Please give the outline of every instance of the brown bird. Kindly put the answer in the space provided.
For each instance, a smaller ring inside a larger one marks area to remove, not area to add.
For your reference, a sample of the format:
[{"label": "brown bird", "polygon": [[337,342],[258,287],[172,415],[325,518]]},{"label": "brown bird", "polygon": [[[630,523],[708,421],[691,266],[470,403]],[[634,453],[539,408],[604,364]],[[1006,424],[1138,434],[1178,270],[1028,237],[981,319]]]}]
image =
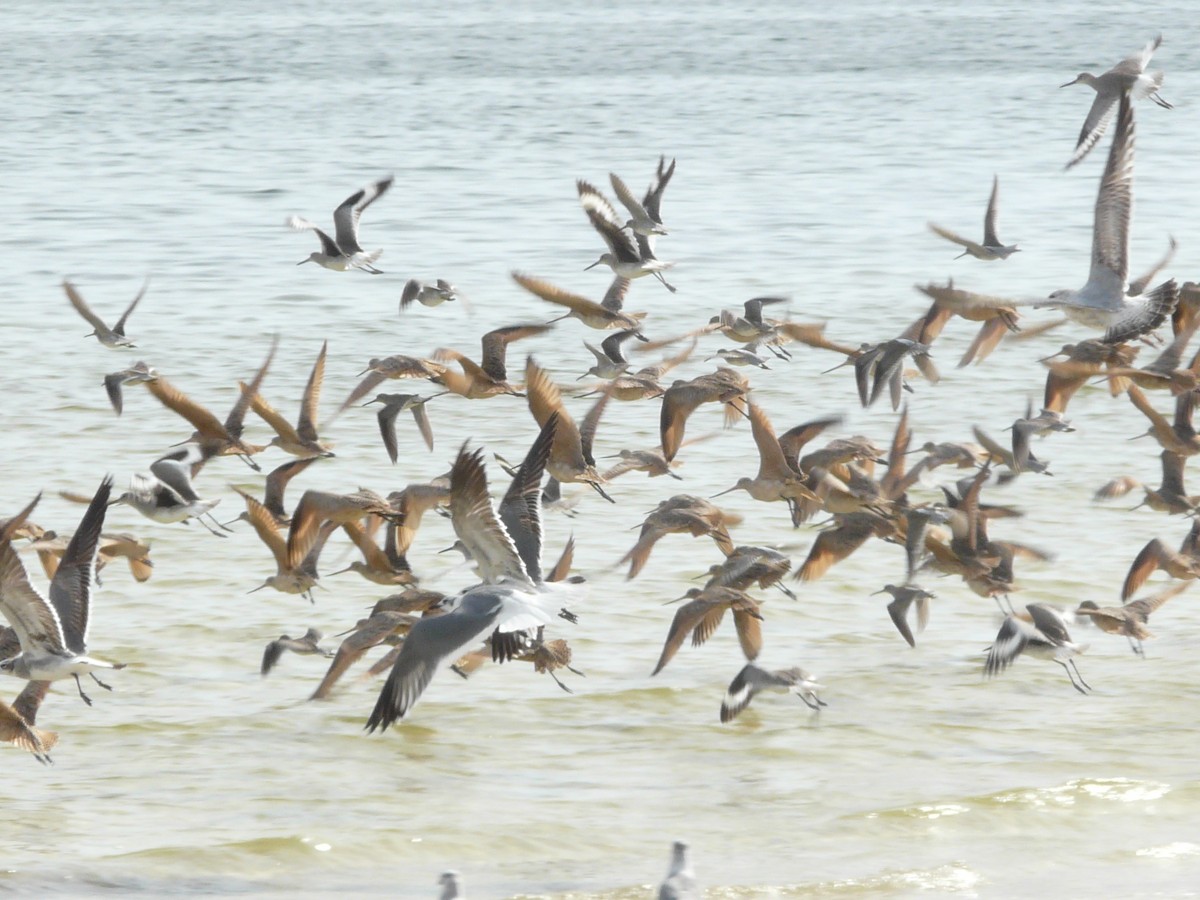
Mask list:
[{"label": "brown bird", "polygon": [[1128,493],[1137,487],[1142,487],[1145,496],[1142,504],[1154,510],[1171,514],[1189,514],[1195,511],[1200,503],[1200,496],[1187,495],[1183,482],[1186,458],[1169,450],[1163,450],[1160,455],[1163,473],[1161,486],[1156,490],[1129,476],[1123,476],[1109,481],[1095,493],[1094,498],[1098,500],[1114,499]]},{"label": "brown bird", "polygon": [[514,271],[511,276],[519,285],[541,299],[568,309],[567,313],[552,322],[571,317],[577,318],[587,326],[596,330],[621,329],[638,329],[646,313],[627,313],[622,311],[623,300],[630,283],[629,279],[617,275],[601,303],[596,303],[583,297],[564,290],[543,280]]},{"label": "brown bird", "polygon": [[[0,741],[10,743],[30,753],[43,765],[53,763],[48,752],[57,744],[58,736],[56,732],[35,728],[35,722],[37,713],[50,685],[47,681],[29,681],[11,705],[0,700]],[[8,641],[1,641],[8,650],[0,650],[0,655],[7,659],[19,652],[19,644],[14,631],[11,635],[11,648]],[[10,627],[6,632],[13,632]]]},{"label": "brown bird", "polygon": [[505,394],[520,396],[520,392],[507,381],[506,354],[508,345],[518,340],[548,332],[553,326],[545,324],[507,326],[489,332],[481,338],[482,347],[481,362],[477,364],[456,350],[441,348],[433,355],[441,361],[457,361],[463,373],[448,369],[431,380],[446,387],[448,391],[470,399],[480,399]]},{"label": "brown bird", "polygon": [[404,555],[397,552],[394,524],[389,523],[386,528],[385,544],[383,548],[379,547],[371,537],[355,523],[344,523],[342,528],[363,555],[363,560],[355,560],[343,569],[330,573],[331,576],[348,571],[354,571],[373,583],[387,586],[411,584],[418,581]]},{"label": "brown bird", "polygon": [[586,483],[607,500],[615,502],[603,489],[604,478],[597,469],[592,447],[599,420],[609,400],[609,394],[603,389],[601,397],[588,412],[580,430],[565,408],[560,392],[545,370],[539,367],[531,356],[527,358],[525,373],[527,401],[531,412],[540,427],[544,428],[550,417],[557,414],[558,420],[546,469],[559,483]]},{"label": "brown bird", "polygon": [[[545,626],[539,625],[535,634],[519,632],[519,640],[512,660],[532,663],[536,674],[548,674],[563,691],[574,694],[573,690],[555,675],[556,670],[564,668],[582,677],[584,673],[570,665],[573,657],[572,651],[566,640],[558,639],[547,641],[544,636]],[[450,668],[465,679],[484,664],[492,660],[503,661],[504,657],[497,657],[491,645],[493,637],[489,636],[480,647],[465,654]]]},{"label": "brown bird", "polygon": [[446,366],[431,360],[400,355],[390,357],[370,359],[366,368],[358,375],[363,379],[337,409],[330,421],[340,415],[388,379],[422,379],[431,381],[446,371]]},{"label": "brown bird", "polygon": [[726,405],[726,424],[736,421],[739,415],[745,415],[745,398],[751,387],[745,376],[728,367],[719,367],[715,372],[700,376],[689,381],[677,380],[664,394],[660,417],[661,444],[664,456],[669,461],[673,460],[682,443],[687,418],[703,403],[718,402]]},{"label": "brown bird", "polygon": [[419,617],[409,612],[394,610],[378,610],[366,619],[360,621],[347,635],[339,646],[325,676],[309,699],[314,700],[326,699],[341,676],[370,649],[381,644],[398,645]]},{"label": "brown bird", "polygon": [[745,590],[756,584],[763,589],[773,586],[794,600],[797,596],[781,582],[791,567],[791,559],[779,551],[768,548],[748,545],[736,547],[723,562],[710,567],[707,573],[709,577],[704,589],[724,587],[740,590]]},{"label": "brown bird", "polygon": [[[188,421],[197,430],[189,440],[199,445],[206,459],[214,455],[237,455],[257,472],[260,468],[249,456],[265,450],[265,446],[251,445],[241,440],[243,424],[247,403],[244,392],[240,394],[224,424],[206,408],[193,401],[164,378],[160,376],[150,380],[142,381],[153,396],[161,403]],[[254,382],[261,382],[272,359],[275,347],[274,342],[266,360],[255,376]]]},{"label": "brown bird", "polygon": [[[121,557],[126,558],[132,575],[139,583],[147,581],[153,573],[153,564],[150,558],[150,547],[129,533],[102,533],[98,545],[98,555],[96,561],[97,576],[111,560]],[[47,532],[27,547],[36,551],[48,578],[53,579],[62,556],[68,546],[71,535],[58,535],[53,532]]]},{"label": "brown bird", "polygon": [[396,552],[402,556],[407,555],[425,513],[448,504],[450,499],[450,489],[448,485],[425,484],[409,484],[402,491],[390,493],[387,499],[399,513],[394,522],[395,530]]},{"label": "brown bird", "polygon": [[1121,590],[1121,599],[1124,604],[1135,594],[1155,571],[1163,570],[1173,579],[1189,581],[1200,577],[1200,520],[1194,520],[1188,534],[1181,544],[1178,552],[1172,552],[1160,539],[1154,538],[1144,546],[1132,563]]},{"label": "brown bird", "polygon": [[[277,526],[284,527],[290,525],[291,517],[284,507],[284,494],[290,481],[319,458],[313,457],[291,460],[278,466],[267,475],[264,498],[262,504],[272,516]],[[243,512],[234,521],[248,520],[248,513]]]},{"label": "brown bird", "polygon": [[246,504],[246,517],[263,543],[271,550],[278,570],[250,593],[268,587],[284,593],[299,594],[315,604],[312,591],[318,580],[317,561],[324,544],[337,526],[331,523],[317,523],[311,540],[292,547],[280,532],[277,521],[264,505],[251,495],[235,487],[234,490],[242,496]]},{"label": "brown bird", "polygon": [[681,647],[687,633],[692,632],[692,646],[698,647],[705,643],[722,621],[726,610],[732,610],[739,642],[746,658],[753,661],[759,655],[762,645],[761,616],[759,604],[744,592],[730,588],[692,588],[684,596],[691,600],[679,608],[673,620],[660,657],[652,675],[656,675],[665,667]]},{"label": "brown bird", "polygon": [[798,570],[795,579],[802,581],[814,581],[824,575],[833,565],[846,559],[872,537],[890,537],[896,535],[896,527],[893,522],[877,513],[865,510],[833,517],[836,525],[821,532],[814,542],[805,561]]},{"label": "brown bird", "polygon": [[324,341],[303,392],[299,417],[295,428],[265,401],[257,390],[250,392],[251,408],[277,433],[268,445],[278,447],[288,453],[301,458],[320,457],[331,457],[335,455],[319,438],[317,430],[318,410],[325,369],[328,341]]},{"label": "brown bird", "polygon": [[1144,393],[1136,385],[1130,384],[1127,393],[1134,406],[1145,415],[1150,422],[1149,432],[1164,449],[1183,456],[1189,456],[1200,452],[1200,439],[1192,425],[1193,397],[1190,392],[1177,397],[1174,421],[1168,421],[1165,416],[1155,410]]},{"label": "brown bird", "polygon": [[657,477],[667,475],[677,480],[682,480],[680,476],[671,471],[675,463],[668,463],[660,450],[635,450],[623,449],[614,455],[622,460],[603,474],[604,481],[610,481],[622,475],[632,471],[646,472],[649,477]]},{"label": "brown bird", "polygon": [[1146,626],[1150,615],[1169,600],[1190,587],[1189,583],[1172,586],[1150,597],[1132,601],[1118,607],[1100,607],[1092,601],[1083,601],[1076,611],[1077,615],[1085,615],[1091,618],[1094,624],[1106,633],[1126,636],[1135,654],[1145,657],[1142,641],[1154,636]]},{"label": "brown bird", "polygon": [[753,437],[759,453],[759,470],[754,478],[740,477],[735,486],[714,496],[737,490],[745,490],[753,499],[764,502],[785,501],[792,507],[799,500],[818,501],[817,495],[805,486],[804,479],[789,466],[780,443],[768,418],[759,406],[747,400],[746,404],[751,425]]},{"label": "brown bird", "polygon": [[635,578],[647,561],[654,545],[665,535],[675,533],[688,533],[694,537],[711,536],[726,556],[732,554],[734,547],[727,528],[741,523],[741,516],[723,511],[705,499],[689,495],[678,495],[660,503],[644,520],[638,540],[619,562],[618,566],[630,561],[630,569],[626,579]]},{"label": "brown bird", "polygon": [[337,494],[309,489],[303,494],[295,509],[287,540],[287,560],[293,561],[304,558],[316,544],[322,523],[330,522],[338,526],[357,522],[372,513],[390,521],[399,518],[400,514],[387,500],[372,490],[360,487],[358,491],[346,494]]}]

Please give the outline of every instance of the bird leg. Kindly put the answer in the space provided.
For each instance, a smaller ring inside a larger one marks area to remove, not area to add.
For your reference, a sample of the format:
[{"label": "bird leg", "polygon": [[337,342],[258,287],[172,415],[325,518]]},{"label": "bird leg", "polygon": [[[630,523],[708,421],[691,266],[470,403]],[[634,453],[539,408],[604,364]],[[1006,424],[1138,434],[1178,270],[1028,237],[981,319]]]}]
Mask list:
[{"label": "bird leg", "polygon": [[775,587],[791,599],[796,601],[797,597],[796,594],[782,583],[781,581],[774,582],[774,587]]},{"label": "bird leg", "polygon": [[1077,668],[1077,666],[1073,659],[1068,661],[1072,669],[1078,677],[1081,684],[1090,691],[1092,687],[1083,679],[1081,674]]},{"label": "bird leg", "polygon": [[561,689],[570,694],[575,692],[565,684],[555,675],[553,671],[547,670],[547,672],[550,676]]},{"label": "bird leg", "polygon": [[664,284],[671,293],[677,293],[677,288],[668,282],[660,272],[656,271],[653,273],[657,279]]},{"label": "bird leg", "polygon": [[[209,531],[216,536],[224,538],[227,536],[220,531],[216,530],[203,519],[199,515],[194,518],[200,522]],[[232,531],[232,529],[224,529],[227,531]],[[184,520],[186,525],[188,520]],[[221,523],[215,523],[219,525]]]},{"label": "bird leg", "polygon": [[89,672],[94,681],[100,686],[106,690],[111,691],[115,690],[111,686],[104,682],[97,676],[95,672]]},{"label": "bird leg", "polygon": [[593,481],[589,481],[588,483],[598,494],[611,503],[617,503],[610,495],[609,496],[599,484]]},{"label": "bird leg", "polygon": [[1058,664],[1062,666],[1067,673],[1073,687],[1082,694],[1086,694],[1087,690],[1079,683],[1077,683],[1070,667],[1067,662],[1060,660],[1055,660]]},{"label": "bird leg", "polygon": [[78,691],[80,696],[88,706],[92,706],[93,702],[83,690],[78,674],[74,674],[73,677],[76,682]]},{"label": "bird leg", "polygon": [[236,454],[239,459],[241,460],[253,470],[257,472],[261,472],[261,466],[254,461],[246,454]]},{"label": "bird leg", "polygon": [[559,613],[559,617],[573,624],[578,624],[578,616],[565,608],[561,608]]}]

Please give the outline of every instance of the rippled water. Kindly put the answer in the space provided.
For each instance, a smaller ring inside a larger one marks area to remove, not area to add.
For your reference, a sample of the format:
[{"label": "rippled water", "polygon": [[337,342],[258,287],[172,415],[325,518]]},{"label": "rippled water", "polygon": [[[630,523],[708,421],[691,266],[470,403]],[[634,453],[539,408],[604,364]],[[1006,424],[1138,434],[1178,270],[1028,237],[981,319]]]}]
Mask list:
[{"label": "rippled water", "polygon": [[[849,343],[893,336],[924,309],[911,284],[953,276],[962,286],[1020,297],[1083,284],[1102,147],[1070,174],[1062,172],[1092,93],[1055,87],[1082,69],[1102,70],[1162,30],[1168,110],[1139,106],[1134,269],[1178,238],[1177,277],[1195,278],[1199,176],[1194,8],[1083,4],[1014,12],[987,5],[767,4],[748,11],[718,4],[570,6],[542,1],[499,9],[450,1],[406,15],[389,6],[247,4],[214,16],[208,4],[16,5],[0,69],[13,90],[0,112],[7,275],[0,289],[3,510],[47,488],[38,522],[69,530],[80,510],[51,494],[60,487],[89,492],[107,470],[123,481],[188,432],[142,391],[114,418],[99,385],[102,374],[143,357],[221,415],[278,332],[283,343],[263,392],[290,416],[322,340],[329,339],[326,419],[369,357],[452,346],[473,354],[484,330],[549,314],[508,279],[515,267],[598,297],[606,276],[579,272],[601,249],[575,202],[573,180],[619,172],[639,190],[661,152],[680,160],[664,204],[678,295],[640,281],[628,301],[662,337],[762,292],[790,294],[792,314]],[[575,651],[574,697],[518,666],[484,668],[468,682],[440,675],[408,723],[380,737],[361,733],[379,683],[348,680],[331,703],[305,704],[324,664],[291,655],[265,682],[256,671],[263,644],[282,632],[344,630],[384,591],[348,575],[328,579],[315,608],[290,595],[246,592],[270,572],[270,554],[247,532],[221,542],[194,527],[159,526],[117,506],[109,524],[153,539],[155,577],[138,586],[118,567],[107,570],[90,637],[96,654],[130,663],[88,709],[60,683],[39,719],[63,735],[51,770],[6,749],[0,887],[17,892],[373,893],[433,897],[439,871],[459,868],[473,896],[641,897],[663,875],[672,838],[691,841],[698,875],[711,897],[810,896],[1188,896],[1199,882],[1195,599],[1186,594],[1156,614],[1147,661],[1097,632],[1080,666],[1096,693],[1079,697],[1054,666],[1024,659],[997,681],[981,681],[981,653],[998,627],[994,606],[947,579],[916,651],[901,643],[873,591],[903,575],[900,551],[872,544],[791,600],[767,597],[763,665],[802,665],[822,676],[829,708],[814,716],[792,698],[763,697],[731,727],[716,721],[721,693],[743,661],[728,627],[649,679],[678,595],[716,558],[715,547],[667,537],[634,583],[612,570],[644,512],[673,491],[714,494],[757,465],[746,427],[686,448],[679,486],[628,476],[613,484],[616,507],[582,495],[576,518],[550,517],[547,542],[556,549],[574,532],[591,594],[569,636]],[[1125,401],[1088,387],[1071,404],[1077,432],[1046,444],[1056,477],[1022,479],[1002,494],[1028,514],[993,531],[1055,552],[1055,562],[1020,566],[1023,602],[1114,601],[1129,560],[1151,535],[1176,543],[1187,525],[1127,503],[1093,506],[1090,493],[1115,473],[1157,479],[1157,447],[1124,440],[1144,424]],[[388,465],[369,410],[348,412],[330,430],[339,458],[306,471],[295,487],[392,489],[442,473],[463,439],[519,458],[536,431],[520,399],[451,403],[430,405],[438,449],[430,455],[402,419],[400,465]],[[981,368],[952,369],[973,331],[957,321],[934,348],[945,380],[916,386],[910,409],[917,440],[964,439],[975,422],[998,435],[1041,390],[1041,358],[1078,331],[1005,345]],[[836,360],[810,351],[755,377],[755,396],[779,427],[844,411],[845,431],[888,440],[895,415],[857,410],[849,372],[819,374]],[[389,171],[397,183],[363,218],[364,245],[385,247],[380,278],[296,266],[315,242],[281,226],[292,212],[324,224],[343,196]],[[928,218],[970,235],[978,229],[993,172],[1001,177],[1000,235],[1025,250],[1002,266],[962,260],[924,229]],[[149,272],[152,286],[129,326],[140,348],[127,356],[97,346],[62,296],[59,280],[70,275],[102,317],[115,318]],[[790,529],[785,510],[731,494],[727,505],[748,517],[736,540],[782,545],[801,560],[816,531]],[[658,405],[613,404],[600,431],[599,452],[656,443]],[[411,558],[426,585],[453,590],[471,579],[434,552],[453,540],[446,522],[428,521]],[[566,383],[589,365],[580,324],[522,344]],[[401,284],[409,276],[454,280],[473,306],[396,313]],[[200,483],[230,519],[240,505],[226,484],[258,481],[234,460],[207,467]],[[718,429],[719,413],[700,409],[688,435]],[[326,550],[326,569],[351,558],[344,540]]]}]

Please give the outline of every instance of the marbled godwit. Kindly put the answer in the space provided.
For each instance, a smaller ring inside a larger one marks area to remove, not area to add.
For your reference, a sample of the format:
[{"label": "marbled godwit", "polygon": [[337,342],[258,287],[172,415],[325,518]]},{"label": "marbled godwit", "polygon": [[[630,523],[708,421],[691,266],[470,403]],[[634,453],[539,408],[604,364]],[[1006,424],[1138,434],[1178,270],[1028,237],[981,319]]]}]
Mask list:
[{"label": "marbled godwit", "polygon": [[621,311],[622,301],[629,284],[629,280],[618,275],[603,302],[598,303],[560,288],[546,281],[514,271],[511,277],[523,288],[543,300],[568,309],[568,313],[549,321],[556,322],[566,318],[574,317],[590,328],[600,330],[615,329],[638,329],[646,313],[627,313]]},{"label": "marbled godwit", "polygon": [[[264,450],[265,446],[247,444],[241,438],[249,400],[244,385],[225,422],[220,422],[211,411],[192,400],[163,377],[137,378],[138,382],[146,384],[147,389],[159,402],[185,419],[196,429],[189,440],[200,446],[206,458],[216,455],[236,455],[256,472],[261,468],[249,457]],[[260,385],[272,361],[277,343],[274,339],[266,359],[251,381],[251,385]]]},{"label": "marbled godwit", "polygon": [[353,561],[343,569],[329,573],[330,577],[348,571],[354,571],[373,583],[386,586],[414,584],[417,580],[405,556],[396,551],[395,526],[392,522],[386,525],[384,547],[380,547],[368,533],[356,523],[345,523],[341,527],[363,555],[363,559]]},{"label": "marbled godwit", "polygon": [[350,523],[355,523],[369,515],[377,515],[389,521],[399,518],[400,514],[389,501],[372,490],[360,487],[357,491],[345,494],[338,494],[309,489],[305,492],[295,507],[287,541],[287,558],[291,564],[296,564],[305,557],[317,542],[319,531],[323,523],[330,522],[338,526]]},{"label": "marbled godwit", "polygon": [[817,694],[817,690],[823,687],[810,673],[799,667],[775,670],[765,670],[749,662],[735,677],[728,688],[720,709],[720,722],[725,723],[730,722],[749,706],[754,696],[765,690],[786,693],[795,693],[810,709],[817,711],[827,705]]},{"label": "marbled godwit", "polygon": [[672,622],[659,659],[651,675],[656,675],[667,665],[681,647],[687,634],[692,633],[692,647],[702,646],[719,626],[727,609],[732,612],[739,643],[747,660],[757,659],[762,647],[761,615],[759,603],[742,591],[721,587],[691,588],[685,595],[690,601],[679,608]]},{"label": "marbled godwit", "polygon": [[774,586],[794,601],[796,594],[782,584],[781,578],[791,569],[791,559],[784,554],[769,548],[745,545],[736,547],[723,562],[710,567],[707,574],[709,578],[704,588],[728,587],[737,590],[745,590],[756,584],[763,589]]},{"label": "marbled godwit", "polygon": [[10,743],[30,753],[44,765],[53,764],[48,752],[58,743],[58,733],[35,727],[36,716],[50,683],[46,681],[29,681],[12,705],[0,700],[0,741]]},{"label": "marbled godwit", "polygon": [[727,367],[720,367],[715,372],[699,376],[689,381],[677,380],[664,394],[660,417],[661,444],[665,458],[669,461],[673,460],[682,443],[687,419],[701,403],[718,402],[726,405],[726,424],[744,414],[745,398],[751,387],[745,376]]},{"label": "marbled godwit", "polygon": [[1145,658],[1142,641],[1154,637],[1147,627],[1148,617],[1166,602],[1189,588],[1191,584],[1186,582],[1168,588],[1150,597],[1130,601],[1119,607],[1100,607],[1092,601],[1083,601],[1076,611],[1076,615],[1087,615],[1104,633],[1126,635],[1135,654]]},{"label": "marbled godwit", "polygon": [[[278,466],[267,475],[264,496],[262,503],[278,527],[288,527],[291,522],[291,516],[284,507],[284,496],[287,486],[293,478],[317,460],[320,457],[307,457],[309,458],[291,460]],[[231,525],[233,521],[247,520],[248,514],[244,512],[225,526]]]},{"label": "marbled godwit", "polygon": [[599,420],[609,399],[606,386],[601,389],[602,396],[587,413],[581,428],[577,427],[562,401],[561,393],[544,369],[540,368],[531,356],[527,358],[525,373],[527,401],[531,412],[540,427],[544,428],[551,417],[557,413],[558,421],[546,470],[561,483],[586,483],[607,500],[615,502],[603,489],[604,479],[597,469],[592,447]]},{"label": "marbled godwit", "polygon": [[1160,455],[1162,466],[1162,481],[1160,487],[1155,489],[1129,476],[1113,479],[1100,488],[1093,497],[1098,500],[1113,499],[1124,495],[1137,487],[1142,487],[1145,497],[1134,509],[1144,505],[1154,510],[1174,515],[1194,513],[1200,505],[1200,496],[1186,494],[1183,480],[1186,457],[1165,449]]},{"label": "marbled godwit", "polygon": [[257,390],[250,393],[251,408],[276,432],[269,445],[278,447],[285,452],[301,458],[318,457],[327,458],[336,455],[320,439],[317,432],[318,411],[327,355],[327,341],[324,341],[303,392],[299,417],[295,427],[269,405]]},{"label": "marbled godwit", "polygon": [[311,230],[316,232],[321,244],[321,250],[312,252],[309,257],[299,263],[314,262],[328,269],[345,272],[348,268],[358,268],[373,274],[382,273],[372,264],[381,256],[382,250],[367,252],[360,246],[358,238],[359,219],[363,211],[390,188],[394,177],[388,176],[357,191],[340,204],[334,211],[335,238],[331,238],[311,221],[292,215],[286,223],[294,230]]},{"label": "marbled godwit", "polygon": [[665,535],[675,533],[687,533],[694,537],[711,536],[721,550],[728,556],[735,550],[727,528],[741,524],[742,517],[736,514],[726,513],[705,499],[685,494],[661,501],[643,522],[638,540],[619,562],[618,566],[630,561],[630,569],[626,579],[635,578],[647,561],[654,545]]},{"label": "marbled godwit", "polygon": [[333,660],[325,676],[309,699],[314,700],[326,699],[337,682],[348,669],[372,648],[384,644],[397,647],[414,624],[419,620],[418,616],[398,610],[377,610],[368,618],[360,621],[346,635],[333,656]]},{"label": "marbled godwit", "polygon": [[605,481],[610,481],[623,474],[633,471],[645,472],[650,477],[657,477],[666,475],[677,480],[683,479],[671,470],[675,463],[668,463],[660,450],[637,450],[623,449],[614,457],[619,457],[621,461],[602,474]]},{"label": "marbled godwit", "polygon": [[317,561],[325,543],[337,526],[333,523],[319,523],[311,543],[306,542],[291,549],[287,539],[280,533],[278,521],[264,505],[251,495],[235,487],[235,491],[243,497],[247,508],[244,516],[254,529],[259,538],[271,552],[278,570],[250,593],[269,587],[283,593],[298,594],[315,604],[312,590],[318,581]]},{"label": "marbled godwit", "polygon": [[506,356],[508,344],[524,338],[545,333],[554,327],[548,324],[511,326],[493,330],[483,336],[481,361],[478,365],[459,352],[443,348],[435,351],[435,357],[443,361],[456,360],[463,370],[461,374],[448,369],[431,379],[451,392],[470,399],[480,399],[505,394],[521,396],[521,392],[509,384],[507,379]]},{"label": "marbled godwit", "polygon": [[747,400],[748,414],[751,423],[752,433],[760,458],[759,470],[754,478],[741,477],[733,487],[714,496],[737,490],[745,490],[754,499],[762,502],[785,501],[792,507],[799,500],[817,501],[817,495],[805,486],[803,477],[797,474],[788,466],[783,451],[766,414],[753,402]]},{"label": "marbled godwit", "polygon": [[1153,539],[1144,546],[1132,563],[1121,590],[1121,601],[1126,604],[1156,570],[1165,571],[1171,578],[1189,581],[1200,577],[1200,520],[1194,520],[1188,534],[1182,542],[1178,551],[1173,553],[1159,538]]}]

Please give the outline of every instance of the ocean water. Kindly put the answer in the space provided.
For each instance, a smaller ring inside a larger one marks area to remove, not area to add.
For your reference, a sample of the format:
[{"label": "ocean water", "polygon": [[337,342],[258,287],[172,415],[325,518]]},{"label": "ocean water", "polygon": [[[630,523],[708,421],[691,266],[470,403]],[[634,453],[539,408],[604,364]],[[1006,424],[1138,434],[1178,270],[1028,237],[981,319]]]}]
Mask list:
[{"label": "ocean water", "polygon": [[[912,284],[935,280],[1008,296],[1041,296],[1086,280],[1093,206],[1108,140],[1072,172],[1062,172],[1093,94],[1086,87],[1056,88],[1082,70],[1101,71],[1163,31],[1164,95],[1176,109],[1138,106],[1133,270],[1145,268],[1176,237],[1175,278],[1196,278],[1200,67],[1192,6],[1070,3],[1049,8],[935,4],[585,5],[538,1],[499,8],[457,1],[422,7],[263,2],[214,13],[210,4],[14,4],[0,66],[11,93],[0,109],[3,215],[0,510],[14,510],[45,489],[35,520],[63,532],[81,515],[56,490],[91,491],[107,471],[122,484],[190,430],[138,388],[115,418],[99,385],[104,374],[143,358],[222,417],[277,333],[282,341],[263,394],[290,417],[323,340],[330,344],[321,415],[328,420],[370,357],[453,347],[474,356],[487,329],[557,314],[510,281],[517,269],[599,298],[607,270],[581,271],[603,249],[575,201],[576,177],[604,186],[614,170],[640,192],[661,153],[679,163],[663,204],[677,295],[644,278],[628,296],[654,338],[685,331],[757,294],[789,295],[788,313],[849,344],[893,337],[926,308]],[[801,665],[821,676],[828,708],[813,715],[793,697],[763,696],[731,726],[717,722],[722,691],[743,663],[729,625],[650,678],[678,596],[720,555],[709,543],[671,535],[632,583],[615,566],[647,510],[672,493],[715,494],[758,466],[747,427],[721,431],[719,411],[700,408],[687,434],[718,436],[683,449],[679,483],[630,474],[612,484],[615,506],[580,488],[574,517],[547,515],[549,553],[574,534],[589,593],[577,626],[558,629],[574,648],[573,696],[519,665],[484,668],[466,682],[442,672],[407,722],[381,736],[362,733],[380,683],[348,676],[330,702],[306,703],[324,662],[288,655],[267,680],[257,674],[264,643],[314,625],[333,639],[387,591],[348,574],[325,579],[313,607],[298,597],[252,590],[271,572],[271,555],[244,526],[227,540],[113,507],[108,525],[152,540],[155,577],[137,585],[119,565],[106,569],[89,636],[95,654],[128,663],[89,709],[61,682],[44,704],[38,723],[61,733],[51,769],[5,747],[0,888],[18,894],[180,893],[435,896],[438,873],[457,868],[473,897],[644,897],[665,873],[671,840],[687,838],[706,897],[1193,896],[1200,881],[1200,780],[1196,767],[1200,618],[1188,593],[1156,612],[1144,661],[1121,640],[1079,626],[1091,696],[1077,695],[1057,668],[1029,658],[985,683],[981,655],[1000,625],[996,607],[951,579],[929,580],[938,601],[915,651],[899,640],[875,591],[904,577],[902,551],[877,541],[790,599],[766,593],[763,666]],[[1037,447],[1056,473],[988,492],[1026,512],[991,531],[1053,552],[1052,563],[1019,563],[1016,602],[1114,602],[1132,556],[1153,535],[1176,545],[1189,523],[1090,494],[1117,473],[1158,483],[1158,454],[1137,411],[1099,386],[1082,389],[1069,409],[1076,430]],[[519,459],[537,430],[520,398],[471,401],[430,403],[437,448],[431,454],[402,417],[400,463],[389,465],[370,410],[350,410],[328,427],[339,456],[309,469],[290,488],[394,490],[445,472],[462,441]],[[980,367],[953,368],[975,329],[956,320],[933,348],[944,380],[915,383],[908,410],[917,441],[968,439],[975,423],[997,436],[1041,394],[1041,357],[1086,334],[1074,326],[1003,346]],[[859,410],[850,373],[831,355],[806,350],[753,376],[755,398],[780,430],[815,416],[845,414],[842,434],[889,441],[897,416],[883,406]],[[380,277],[296,265],[316,243],[282,226],[293,212],[327,227],[333,207],[361,185],[392,172],[396,183],[362,218],[363,245],[384,248]],[[976,236],[994,173],[1001,179],[1000,235],[1023,250],[1002,265],[963,259],[925,229],[927,220]],[[747,517],[734,539],[786,548],[799,566],[817,530],[791,528],[785,509],[733,493],[720,501]],[[592,363],[581,341],[601,337],[573,320],[511,349],[514,370],[530,352],[565,385]],[[120,354],[97,345],[61,293],[66,276],[110,323],[149,276],[150,289],[128,325],[139,349]],[[612,403],[597,437],[597,452],[656,445],[659,405]],[[436,552],[454,539],[447,522],[429,516],[410,557],[425,586],[452,591],[472,575]],[[212,462],[197,483],[225,521],[241,510],[230,486],[262,483],[235,459]],[[454,281],[471,304],[397,310],[405,278]],[[679,377],[705,372],[721,339],[708,337]],[[329,572],[354,558],[340,536],[322,557]],[[945,469],[913,496],[934,500]],[[567,399],[577,419],[591,401]],[[250,441],[270,435],[252,419]]]}]

